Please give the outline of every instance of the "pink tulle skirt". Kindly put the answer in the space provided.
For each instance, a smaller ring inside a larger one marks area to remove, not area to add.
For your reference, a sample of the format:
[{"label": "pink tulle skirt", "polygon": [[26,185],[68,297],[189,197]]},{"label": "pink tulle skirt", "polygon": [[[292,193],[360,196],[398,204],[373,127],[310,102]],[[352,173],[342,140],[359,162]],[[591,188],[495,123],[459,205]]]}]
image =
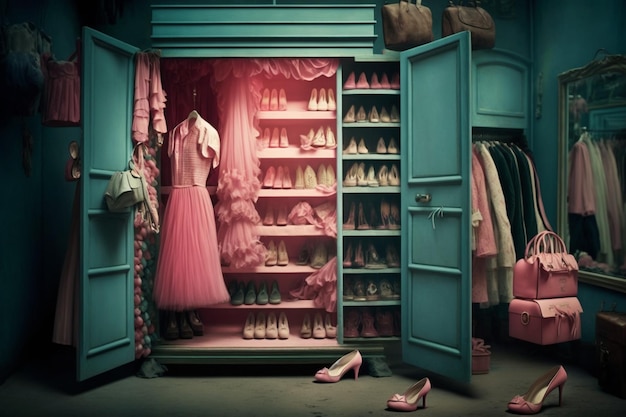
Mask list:
[{"label": "pink tulle skirt", "polygon": [[189,187],[179,188],[173,187],[167,202],[161,228],[161,236],[154,290],[154,299],[159,309],[179,311],[198,308],[229,301],[229,295],[222,276],[213,205],[205,187]]}]

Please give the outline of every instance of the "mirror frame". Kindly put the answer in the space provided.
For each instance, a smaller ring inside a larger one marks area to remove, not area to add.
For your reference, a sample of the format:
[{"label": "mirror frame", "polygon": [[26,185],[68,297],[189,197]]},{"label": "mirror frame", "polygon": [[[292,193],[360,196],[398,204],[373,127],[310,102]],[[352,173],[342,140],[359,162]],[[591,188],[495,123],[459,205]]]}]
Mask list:
[{"label": "mirror frame", "polygon": [[[558,216],[557,220],[558,232],[561,236],[565,236],[564,232],[568,230],[567,207],[568,152],[569,153],[567,136],[568,130],[568,121],[566,116],[568,109],[568,83],[592,76],[604,73],[624,72],[626,76],[626,55],[608,55],[602,59],[593,61],[583,67],[573,69],[559,74],[558,79],[558,168],[558,179],[557,210]],[[626,279],[590,271],[579,270],[578,279],[582,282],[619,292],[626,293]]]}]

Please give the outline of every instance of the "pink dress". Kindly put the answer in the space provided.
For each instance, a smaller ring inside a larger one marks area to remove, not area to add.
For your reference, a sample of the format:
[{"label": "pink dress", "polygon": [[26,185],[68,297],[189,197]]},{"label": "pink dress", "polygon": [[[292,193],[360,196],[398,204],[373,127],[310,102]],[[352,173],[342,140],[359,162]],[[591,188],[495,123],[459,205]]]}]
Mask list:
[{"label": "pink dress", "polygon": [[162,223],[160,246],[154,288],[154,299],[159,309],[180,311],[194,309],[228,301],[229,295],[222,274],[217,239],[214,211],[206,185],[210,169],[218,166],[220,159],[220,138],[216,129],[197,114],[180,123],[170,132],[168,152],[171,161],[172,189],[167,202]]}]

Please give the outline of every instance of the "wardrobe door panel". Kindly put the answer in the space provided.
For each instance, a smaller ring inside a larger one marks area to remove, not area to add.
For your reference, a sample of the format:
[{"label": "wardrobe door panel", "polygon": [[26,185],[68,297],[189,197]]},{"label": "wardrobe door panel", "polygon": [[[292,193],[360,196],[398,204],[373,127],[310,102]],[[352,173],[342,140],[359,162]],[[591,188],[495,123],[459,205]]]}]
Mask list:
[{"label": "wardrobe door panel", "polygon": [[469,381],[471,374],[471,278],[470,213],[471,138],[469,93],[470,55],[470,40],[467,31],[401,53],[400,69],[402,90],[401,103],[401,153],[408,156],[401,166],[401,223],[408,226],[402,237],[402,342],[403,360],[413,365],[460,381]]},{"label": "wardrobe door panel", "polygon": [[138,49],[85,27],[83,33],[82,114],[83,142],[81,148],[82,160],[81,195],[79,305],[79,324],[77,362],[77,379],[83,380],[133,361],[135,352],[133,313],[134,266],[133,227],[134,210],[113,214],[107,210],[103,196],[110,177],[116,171],[126,169],[132,150],[130,136],[133,113],[132,109],[134,86],[134,54]]}]

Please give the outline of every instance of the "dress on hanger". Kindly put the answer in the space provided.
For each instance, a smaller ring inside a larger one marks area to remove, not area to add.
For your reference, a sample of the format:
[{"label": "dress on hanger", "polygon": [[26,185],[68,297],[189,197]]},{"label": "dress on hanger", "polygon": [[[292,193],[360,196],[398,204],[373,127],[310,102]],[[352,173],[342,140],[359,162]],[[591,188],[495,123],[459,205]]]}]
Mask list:
[{"label": "dress on hanger", "polygon": [[216,129],[207,122],[196,112],[192,112],[189,118],[177,125],[169,134],[168,152],[171,162],[172,189],[168,198],[162,223],[160,248],[155,278],[154,295],[155,302],[160,309],[181,311],[194,309],[229,301],[229,295],[223,278],[218,247],[214,209],[206,185],[207,178],[211,167],[216,168],[220,161],[220,138]]}]

